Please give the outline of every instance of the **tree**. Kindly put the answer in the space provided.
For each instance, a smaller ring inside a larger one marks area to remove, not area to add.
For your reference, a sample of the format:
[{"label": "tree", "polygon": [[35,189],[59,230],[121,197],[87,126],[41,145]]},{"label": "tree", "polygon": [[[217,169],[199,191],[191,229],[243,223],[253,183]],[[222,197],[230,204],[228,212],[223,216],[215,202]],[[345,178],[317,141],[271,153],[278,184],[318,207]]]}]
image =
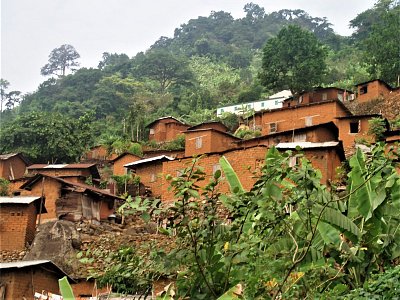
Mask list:
[{"label": "tree", "polygon": [[0,114],[3,110],[3,102],[6,101],[6,91],[8,88],[10,84],[9,81],[6,80],[2,78],[0,80],[0,97],[1,95],[0,102]]},{"label": "tree", "polygon": [[368,67],[371,77],[381,79],[388,83],[397,85],[400,77],[400,45],[399,41],[400,33],[400,4],[382,14],[379,22],[372,26],[371,34],[363,41],[362,46],[364,53],[364,60]]},{"label": "tree", "polygon": [[378,0],[373,8],[368,9],[357,15],[354,19],[350,21],[350,27],[355,30],[351,37],[357,42],[361,41],[369,37],[375,25],[381,22],[383,16],[390,10],[396,6],[397,0]]},{"label": "tree", "polygon": [[174,84],[187,84],[193,80],[193,74],[189,69],[187,60],[184,58],[173,54],[166,50],[161,49],[148,52],[143,59],[136,70],[139,76],[147,77],[158,82],[161,94],[165,92],[167,88]]},{"label": "tree", "polygon": [[125,54],[121,54],[104,52],[102,56],[102,60],[99,62],[98,67],[101,70],[107,73],[113,73],[118,72],[122,74],[123,76],[127,76],[127,75],[130,71],[131,66],[129,57]]},{"label": "tree", "polygon": [[282,29],[276,37],[269,40],[263,50],[262,69],[259,75],[262,84],[267,88],[276,91],[286,89],[290,89],[293,95],[307,89],[311,89],[314,85],[319,84],[322,80],[326,66],[325,61],[326,51],[317,40],[313,34],[304,30],[297,26],[291,25]]},{"label": "tree", "polygon": [[49,63],[41,68],[41,75],[45,76],[55,74],[55,75],[64,76],[67,69],[71,69],[73,72],[75,67],[79,66],[79,63],[75,61],[80,57],[80,56],[73,46],[68,44],[64,44],[57,48],[53,49],[49,56]]},{"label": "tree", "polygon": [[14,106],[15,104],[20,102],[20,96],[21,92],[19,91],[12,91],[7,93],[7,90],[10,84],[7,80],[4,79],[0,79],[0,131],[1,133],[2,125],[3,105],[4,101],[5,102],[5,106],[7,110],[11,110]]},{"label": "tree", "polygon": [[21,100],[21,96],[20,98],[21,92],[19,91],[12,91],[8,93],[7,92],[6,99],[7,100],[5,104],[5,105],[8,110],[10,110],[14,108],[16,104],[18,104]]},{"label": "tree", "polygon": [[22,152],[34,162],[50,162],[55,163],[74,162],[78,160],[88,146],[90,146],[93,136],[90,125],[92,121],[92,114],[86,114],[82,116],[77,120],[66,117],[59,113],[35,112],[22,114],[12,121],[8,122],[5,126],[0,141],[0,153],[15,152]]}]

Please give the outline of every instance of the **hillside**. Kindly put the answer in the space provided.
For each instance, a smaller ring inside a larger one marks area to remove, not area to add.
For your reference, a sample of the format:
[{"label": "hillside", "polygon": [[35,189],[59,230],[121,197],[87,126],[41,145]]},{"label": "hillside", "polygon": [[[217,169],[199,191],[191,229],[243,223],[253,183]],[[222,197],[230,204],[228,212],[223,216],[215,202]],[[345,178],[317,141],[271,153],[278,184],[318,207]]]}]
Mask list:
[{"label": "hillside", "polygon": [[[122,144],[124,140],[145,141],[148,135],[146,125],[157,118],[170,115],[181,119],[189,125],[217,119],[215,112],[216,107],[254,101],[265,98],[277,91],[279,87],[262,85],[259,75],[265,66],[262,62],[264,45],[289,25],[297,25],[317,39],[317,48],[321,50],[326,66],[318,63],[317,67],[324,68],[317,84],[321,86],[334,86],[350,89],[357,83],[377,78],[380,73],[374,67],[376,62],[365,62],[366,53],[364,41],[373,30],[373,24],[379,25],[384,20],[370,16],[393,15],[398,7],[383,2],[356,16],[350,23],[354,31],[353,37],[343,37],[335,34],[327,18],[310,16],[307,12],[297,9],[287,9],[269,13],[257,4],[249,3],[244,8],[246,15],[242,18],[234,19],[229,12],[219,11],[193,19],[175,29],[173,37],[160,37],[144,54],[105,53],[97,68],[81,68],[66,76],[55,75],[41,84],[35,92],[20,97],[17,91],[4,91],[7,85],[1,87],[7,98],[3,101],[7,108],[1,114],[0,152],[23,152],[34,161],[76,161],[84,150],[96,144],[111,144],[117,141]],[[238,121],[233,115],[222,121],[228,125]],[[396,53],[396,45],[389,44],[388,53]],[[52,154],[42,153],[44,144]],[[77,145],[72,151],[71,144]],[[55,130],[61,135],[56,137]]]}]

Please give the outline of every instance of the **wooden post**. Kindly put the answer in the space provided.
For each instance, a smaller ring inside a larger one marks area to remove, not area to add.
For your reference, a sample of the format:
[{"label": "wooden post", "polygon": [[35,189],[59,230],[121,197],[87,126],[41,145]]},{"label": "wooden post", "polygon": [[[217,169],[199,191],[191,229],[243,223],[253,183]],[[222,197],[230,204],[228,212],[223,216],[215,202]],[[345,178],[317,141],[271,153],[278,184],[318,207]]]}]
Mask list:
[{"label": "wooden post", "polygon": [[43,178],[42,176],[42,188],[40,204],[39,215],[38,225],[42,224],[41,223],[41,216],[43,207],[44,195],[44,186],[45,178],[42,174]]}]

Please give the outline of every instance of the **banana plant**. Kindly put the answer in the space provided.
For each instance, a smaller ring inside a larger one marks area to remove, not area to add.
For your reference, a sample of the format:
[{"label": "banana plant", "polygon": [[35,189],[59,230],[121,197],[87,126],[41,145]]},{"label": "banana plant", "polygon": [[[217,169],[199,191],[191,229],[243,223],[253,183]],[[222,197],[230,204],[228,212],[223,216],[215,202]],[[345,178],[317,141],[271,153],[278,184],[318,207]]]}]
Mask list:
[{"label": "banana plant", "polygon": [[59,279],[59,286],[62,297],[66,300],[75,300],[71,285],[70,285],[66,276],[62,277],[64,278]]}]

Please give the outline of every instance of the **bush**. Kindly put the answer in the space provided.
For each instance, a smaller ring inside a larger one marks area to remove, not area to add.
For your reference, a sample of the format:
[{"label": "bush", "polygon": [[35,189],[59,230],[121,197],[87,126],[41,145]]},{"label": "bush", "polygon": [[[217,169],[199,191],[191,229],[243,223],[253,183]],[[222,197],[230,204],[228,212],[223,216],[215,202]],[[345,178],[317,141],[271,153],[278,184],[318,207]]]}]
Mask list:
[{"label": "bush", "polygon": [[374,135],[376,140],[379,141],[383,140],[384,138],[384,133],[386,130],[386,124],[384,119],[380,118],[372,118],[372,119],[368,121],[369,125],[368,135],[369,134]]},{"label": "bush", "polygon": [[9,192],[9,190],[8,192],[10,182],[9,181],[5,179],[0,177],[0,196],[8,196]]}]

